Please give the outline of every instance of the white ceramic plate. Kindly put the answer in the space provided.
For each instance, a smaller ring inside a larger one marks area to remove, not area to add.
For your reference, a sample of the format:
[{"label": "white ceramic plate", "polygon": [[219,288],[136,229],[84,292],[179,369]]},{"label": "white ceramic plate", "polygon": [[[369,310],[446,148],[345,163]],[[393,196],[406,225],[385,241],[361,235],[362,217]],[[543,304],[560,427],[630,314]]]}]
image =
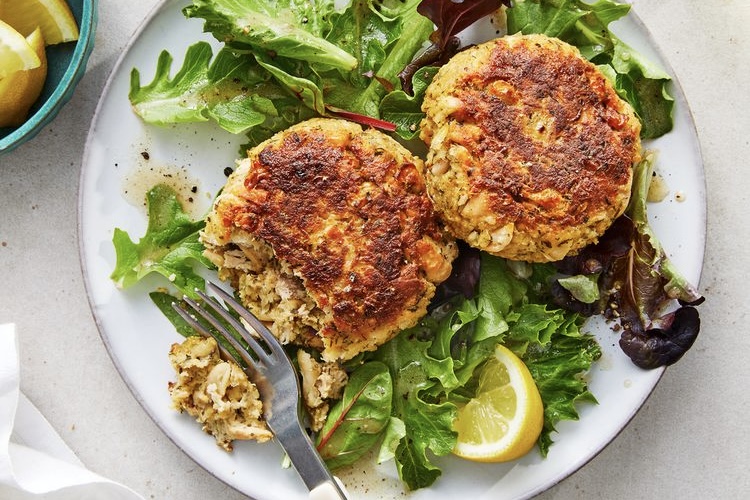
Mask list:
[{"label": "white ceramic plate", "polygon": [[[190,418],[171,409],[166,383],[174,377],[167,355],[171,344],[182,339],[146,296],[162,282],[150,279],[124,292],[116,288],[109,278],[116,261],[111,242],[115,226],[127,231],[138,240],[147,227],[143,204],[129,202],[167,173],[181,178],[180,185],[196,186],[193,205],[195,215],[201,215],[225,180],[224,167],[232,167],[242,138],[233,137],[209,124],[163,128],[144,125],[132,112],[127,98],[131,68],[139,68],[144,83],[151,80],[159,50],[167,49],[175,56],[175,72],[187,47],[200,39],[212,40],[202,32],[201,20],[186,20],[180,12],[185,1],[168,0],[155,9],[129,44],[111,75],[91,126],[83,163],[80,199],[80,246],[88,295],[101,335],[121,375],[144,408],[169,437],[193,459],[217,477],[246,494],[259,499],[307,498],[305,488],[293,470],[281,468],[282,454],[276,444],[237,443],[234,453],[226,453]],[[592,322],[588,328],[599,337],[604,355],[590,373],[590,387],[600,404],[580,406],[581,421],[560,423],[547,459],[534,452],[510,464],[476,464],[449,457],[436,459],[444,474],[431,488],[407,494],[408,498],[525,498],[545,490],[585,464],[618,434],[650,394],[664,370],[645,371],[635,368],[617,346],[618,337],[603,324]],[[702,164],[694,127],[681,89],[675,84],[672,91],[676,99],[675,130],[647,146],[659,150],[658,171],[664,176],[671,191],[666,200],[650,207],[653,227],[678,267],[695,284],[699,280],[705,240],[705,197]],[[392,498],[403,493],[393,462],[377,466],[366,460],[341,475],[354,498]],[[653,46],[648,34],[633,13],[615,27],[621,38],[664,67],[668,67]],[[685,201],[674,199],[679,191]]]}]

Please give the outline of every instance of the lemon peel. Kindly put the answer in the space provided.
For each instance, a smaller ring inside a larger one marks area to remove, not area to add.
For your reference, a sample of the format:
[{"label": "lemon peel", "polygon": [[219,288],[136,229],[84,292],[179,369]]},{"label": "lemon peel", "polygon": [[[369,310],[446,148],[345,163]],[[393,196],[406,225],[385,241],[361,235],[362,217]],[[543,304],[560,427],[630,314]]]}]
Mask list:
[{"label": "lemon peel", "polygon": [[514,460],[528,453],[538,440],[543,426],[543,404],[539,392],[527,367],[514,353],[502,345],[498,345],[492,358],[484,365],[480,374],[479,386],[475,397],[459,410],[453,425],[459,436],[453,453],[465,459],[482,462],[500,462]]},{"label": "lemon peel", "polygon": [[8,75],[18,71],[31,69],[40,66],[41,62],[39,57],[34,49],[28,42],[25,37],[8,24],[0,20],[0,79],[6,78]]},{"label": "lemon peel", "polygon": [[79,36],[79,29],[77,23],[69,6],[65,0],[0,0],[0,19],[15,29],[24,36],[31,34],[37,27],[41,28],[42,34],[47,45],[53,45],[77,40]]},{"label": "lemon peel", "polygon": [[40,29],[36,28],[25,40],[32,49],[39,60],[39,65],[33,69],[15,71],[0,80],[0,127],[21,125],[25,120],[31,107],[38,98],[43,88],[47,73],[47,63],[45,51],[45,43]]}]

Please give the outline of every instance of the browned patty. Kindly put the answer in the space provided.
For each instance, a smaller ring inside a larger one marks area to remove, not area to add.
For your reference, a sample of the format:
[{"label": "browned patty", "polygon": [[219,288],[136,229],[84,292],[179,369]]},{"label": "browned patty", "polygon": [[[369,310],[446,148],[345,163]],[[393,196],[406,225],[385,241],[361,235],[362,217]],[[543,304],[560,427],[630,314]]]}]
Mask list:
[{"label": "browned patty", "polygon": [[[347,359],[364,350],[374,349],[402,329],[413,325],[425,312],[436,285],[449,275],[457,247],[438,222],[419,173],[421,161],[388,136],[343,120],[315,119],[293,126],[252,150],[229,179],[208,220],[202,239],[207,247],[207,253],[220,267],[220,271],[238,287],[244,301],[277,327],[277,335],[290,339],[289,328],[299,330],[290,337],[306,336],[309,344],[321,341],[325,359]],[[242,251],[240,258],[226,258],[237,247]]]},{"label": "browned patty", "polygon": [[430,148],[425,171],[428,191],[438,211],[456,237],[493,254],[517,260],[556,261],[596,240],[625,209],[629,198],[633,164],[640,159],[640,124],[630,106],[620,98],[604,75],[568,44],[542,35],[517,35],[499,38],[459,53],[437,73],[427,92],[422,109],[426,112],[421,135]]}]

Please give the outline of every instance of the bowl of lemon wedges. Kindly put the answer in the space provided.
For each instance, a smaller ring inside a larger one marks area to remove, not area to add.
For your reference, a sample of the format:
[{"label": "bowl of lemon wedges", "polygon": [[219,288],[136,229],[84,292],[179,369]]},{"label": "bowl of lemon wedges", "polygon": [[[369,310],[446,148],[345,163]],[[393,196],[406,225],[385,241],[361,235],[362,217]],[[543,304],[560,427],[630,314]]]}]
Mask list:
[{"label": "bowl of lemon wedges", "polygon": [[13,149],[33,137],[55,117],[63,106],[72,96],[75,87],[83,75],[90,54],[93,48],[97,13],[96,8],[97,0],[0,0],[0,155]]}]

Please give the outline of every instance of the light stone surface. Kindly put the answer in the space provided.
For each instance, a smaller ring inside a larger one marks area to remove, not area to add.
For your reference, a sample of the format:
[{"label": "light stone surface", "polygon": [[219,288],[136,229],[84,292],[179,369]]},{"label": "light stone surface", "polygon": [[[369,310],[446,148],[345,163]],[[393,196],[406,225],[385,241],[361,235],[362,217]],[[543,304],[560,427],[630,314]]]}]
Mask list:
[{"label": "light stone surface", "polygon": [[[576,498],[639,499],[743,498],[747,495],[750,436],[747,354],[750,350],[744,292],[750,261],[750,207],[749,145],[750,115],[750,3],[745,0],[637,0],[630,2],[653,35],[681,83],[693,113],[704,157],[707,184],[708,230],[705,264],[700,287],[708,300],[700,309],[703,327],[696,345],[681,361],[668,370],[641,411],[608,447],[580,471],[538,497],[546,500]],[[78,254],[77,227],[78,181],[86,133],[107,76],[129,38],[158,0],[100,0],[97,44],[84,77],[71,102],[37,138],[0,159],[0,264],[4,283],[0,290],[0,323],[15,322],[20,339],[22,388],[90,469],[131,487],[149,499],[245,498],[211,476],[171,443],[144,412],[121,380],[102,343],[86,299]]]}]

